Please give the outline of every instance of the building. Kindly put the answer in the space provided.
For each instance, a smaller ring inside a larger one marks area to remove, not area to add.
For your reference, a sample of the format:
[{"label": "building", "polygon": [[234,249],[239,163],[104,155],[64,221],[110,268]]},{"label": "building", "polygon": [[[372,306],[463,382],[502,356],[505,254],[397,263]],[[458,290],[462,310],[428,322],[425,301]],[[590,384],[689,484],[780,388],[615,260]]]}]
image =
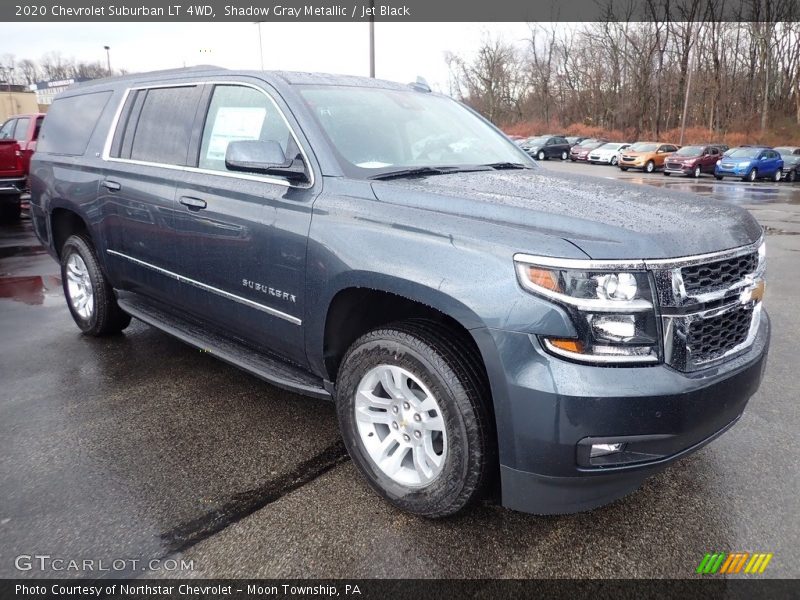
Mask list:
[{"label": "building", "polygon": [[91,80],[92,78],[82,77],[68,79],[45,81],[40,81],[30,85],[30,90],[35,92],[38,104],[46,110],[46,107],[50,105],[55,97],[73,84]]},{"label": "building", "polygon": [[18,114],[30,114],[40,112],[36,95],[32,92],[27,90],[26,86],[9,85],[0,83],[0,123],[4,122],[8,117]]}]

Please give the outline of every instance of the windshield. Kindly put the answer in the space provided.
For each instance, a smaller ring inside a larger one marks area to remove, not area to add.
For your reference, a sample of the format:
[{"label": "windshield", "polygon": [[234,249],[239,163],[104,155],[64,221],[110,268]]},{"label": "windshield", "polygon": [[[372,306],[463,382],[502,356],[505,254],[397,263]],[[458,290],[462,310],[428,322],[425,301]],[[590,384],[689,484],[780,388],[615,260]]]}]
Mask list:
[{"label": "windshield", "polygon": [[659,145],[655,143],[634,143],[628,150],[636,152],[655,152]]},{"label": "windshield", "polygon": [[731,151],[728,156],[732,158],[755,158],[759,153],[761,149],[755,148],[738,148]]},{"label": "windshield", "polygon": [[697,156],[702,155],[704,147],[698,146],[686,146],[679,149],[675,154],[675,156]]},{"label": "windshield", "polygon": [[500,163],[516,163],[532,167],[532,160],[517,146],[473,113],[450,98],[418,91],[377,88],[325,86],[300,86],[300,94],[320,125],[334,149],[344,172],[353,177],[369,177],[398,170],[428,166],[464,167]]},{"label": "windshield", "polygon": [[795,149],[796,148],[788,147],[777,147],[773,149],[783,156],[786,155],[790,155],[794,153]]},{"label": "windshield", "polygon": [[606,143],[600,147],[600,149],[605,150],[617,150],[621,148],[624,144],[620,143]]},{"label": "windshield", "polygon": [[597,148],[604,145],[605,143],[606,142],[598,141],[595,141],[591,142],[581,142],[580,147],[584,149],[589,149],[589,150]]}]

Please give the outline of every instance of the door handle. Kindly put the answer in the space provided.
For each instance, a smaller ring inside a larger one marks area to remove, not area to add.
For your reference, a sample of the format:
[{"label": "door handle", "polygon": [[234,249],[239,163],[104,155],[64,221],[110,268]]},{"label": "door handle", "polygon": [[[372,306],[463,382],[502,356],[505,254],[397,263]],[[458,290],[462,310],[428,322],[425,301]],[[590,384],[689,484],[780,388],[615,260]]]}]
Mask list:
[{"label": "door handle", "polygon": [[198,198],[186,196],[182,196],[179,200],[180,203],[184,205],[193,210],[199,210],[207,208],[207,202],[204,200]]},{"label": "door handle", "polygon": [[121,190],[121,184],[114,181],[109,180],[105,180],[101,182],[102,186],[110,191],[117,191]]}]

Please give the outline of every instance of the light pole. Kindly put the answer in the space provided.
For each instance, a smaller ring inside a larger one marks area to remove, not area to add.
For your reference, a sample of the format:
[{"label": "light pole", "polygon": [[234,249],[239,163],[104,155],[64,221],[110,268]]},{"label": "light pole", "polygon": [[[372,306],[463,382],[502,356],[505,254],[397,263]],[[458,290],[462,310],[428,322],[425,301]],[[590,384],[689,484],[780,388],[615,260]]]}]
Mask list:
[{"label": "light pole", "polygon": [[110,52],[110,46],[108,45],[104,45],[103,48],[105,49],[107,56],[107,69],[110,76],[111,73]]},{"label": "light pole", "polygon": [[260,67],[262,71],[264,70],[263,47],[262,39],[261,22],[257,22],[253,23],[256,24],[258,29],[259,49]]},{"label": "light pole", "polygon": [[369,33],[369,45],[370,67],[370,77],[375,79],[375,35],[374,28],[375,24],[374,19],[374,11],[375,9],[374,0],[370,0],[370,8]]}]

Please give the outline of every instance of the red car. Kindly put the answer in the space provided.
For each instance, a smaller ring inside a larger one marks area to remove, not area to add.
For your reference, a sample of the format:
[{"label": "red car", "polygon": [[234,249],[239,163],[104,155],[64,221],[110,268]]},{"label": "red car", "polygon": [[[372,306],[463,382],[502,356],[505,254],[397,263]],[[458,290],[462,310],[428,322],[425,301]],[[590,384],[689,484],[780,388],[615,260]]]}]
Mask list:
[{"label": "red car", "polygon": [[578,144],[571,147],[569,157],[571,161],[588,161],[588,157],[589,153],[607,142],[607,140],[590,138],[582,141]]},{"label": "red car", "polygon": [[664,166],[664,175],[668,176],[673,173],[677,174],[681,174],[698,178],[703,173],[713,174],[717,161],[721,159],[724,150],[720,147],[716,145],[691,145],[681,147],[678,151],[672,154],[665,159]]},{"label": "red car", "polygon": [[39,132],[44,118],[44,114],[14,115],[6,120],[0,128],[0,220],[15,220],[19,218],[21,207],[21,196],[27,187],[27,180],[31,156],[35,150]]}]

